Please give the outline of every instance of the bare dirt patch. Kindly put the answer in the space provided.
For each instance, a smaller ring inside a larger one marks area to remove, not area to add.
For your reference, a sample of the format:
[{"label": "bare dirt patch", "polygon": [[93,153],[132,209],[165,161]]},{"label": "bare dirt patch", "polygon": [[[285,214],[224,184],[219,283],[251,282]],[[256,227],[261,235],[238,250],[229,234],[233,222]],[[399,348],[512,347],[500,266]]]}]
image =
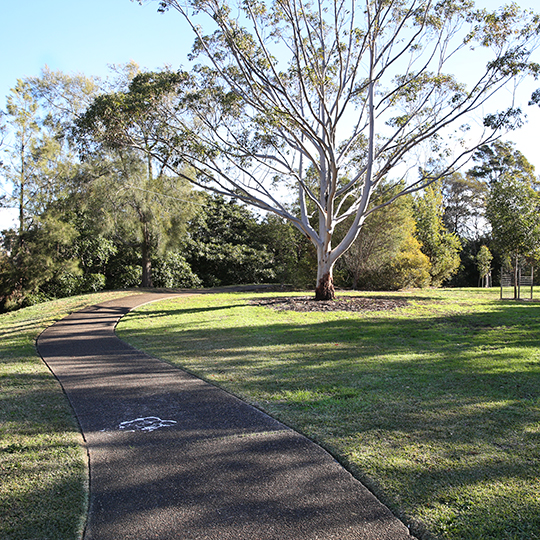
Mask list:
[{"label": "bare dirt patch", "polygon": [[318,301],[311,297],[289,297],[265,298],[261,298],[250,300],[253,305],[269,307],[276,310],[282,311],[287,310],[301,312],[325,312],[342,311],[357,312],[380,311],[391,311],[408,305],[407,299],[392,297],[359,297],[352,296],[338,297],[334,300],[328,301]]}]

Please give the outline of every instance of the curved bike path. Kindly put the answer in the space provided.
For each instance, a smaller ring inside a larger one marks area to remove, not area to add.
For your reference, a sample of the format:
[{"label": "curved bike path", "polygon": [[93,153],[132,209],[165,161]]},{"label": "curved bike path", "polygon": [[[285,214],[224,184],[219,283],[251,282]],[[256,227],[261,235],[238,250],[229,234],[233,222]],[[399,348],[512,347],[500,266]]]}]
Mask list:
[{"label": "curved bike path", "polygon": [[114,329],[119,319],[135,307],[174,295],[167,293],[150,293],[119,298],[74,313],[45,330],[37,340],[38,351],[62,385],[79,421],[89,456],[90,486],[89,512],[83,540],[199,540],[203,539],[254,540],[410,540],[408,529],[359,482],[319,446],[260,411],[218,388],[131,347],[115,336]]}]

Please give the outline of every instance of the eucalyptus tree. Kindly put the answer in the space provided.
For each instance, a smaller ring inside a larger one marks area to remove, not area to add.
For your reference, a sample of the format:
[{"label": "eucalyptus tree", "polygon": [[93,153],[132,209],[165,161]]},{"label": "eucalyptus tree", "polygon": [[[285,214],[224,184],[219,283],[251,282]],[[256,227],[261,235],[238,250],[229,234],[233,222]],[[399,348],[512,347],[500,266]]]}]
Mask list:
[{"label": "eucalyptus tree", "polygon": [[[531,52],[538,46],[538,16],[513,4],[493,11],[477,10],[469,0],[365,0],[357,3],[338,0],[244,0],[233,6],[222,0],[158,0],[159,11],[177,10],[191,26],[195,39],[191,58],[201,60],[190,77],[180,72],[177,98],[161,109],[169,128],[154,135],[156,157],[164,150],[169,167],[189,163],[197,175],[192,180],[201,187],[236,198],[291,221],[317,248],[318,267],[316,299],[329,299],[334,297],[333,270],[336,260],[346,252],[357,237],[367,216],[379,208],[368,206],[374,189],[384,178],[405,186],[395,197],[414,192],[457,168],[477,146],[496,138],[500,131],[521,123],[520,109],[514,108],[511,95],[507,104],[483,118],[482,112],[494,94],[523,75],[539,73],[539,66],[531,61]],[[473,80],[467,85],[452,74],[468,65]],[[143,148],[145,142],[133,132],[129,143]],[[347,230],[334,236],[347,223]],[[477,56],[485,64],[473,63]]]}]

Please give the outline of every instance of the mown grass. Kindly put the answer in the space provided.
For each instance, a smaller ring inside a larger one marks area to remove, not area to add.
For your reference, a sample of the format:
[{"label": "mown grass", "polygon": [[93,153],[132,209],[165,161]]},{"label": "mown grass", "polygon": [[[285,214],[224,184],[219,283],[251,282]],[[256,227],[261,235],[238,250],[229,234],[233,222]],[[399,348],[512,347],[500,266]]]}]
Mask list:
[{"label": "mown grass", "polygon": [[540,538],[540,303],[499,301],[497,290],[454,289],[396,293],[409,304],[395,311],[354,313],[310,313],[280,312],[250,303],[262,294],[225,294],[174,299],[144,306],[122,320],[119,335],[132,344],[227,389],[309,436],[327,448],[413,528],[418,537],[460,540],[531,540]]},{"label": "mown grass", "polygon": [[0,539],[5,540],[75,540],[81,537],[86,516],[87,496],[87,478],[86,455],[82,446],[82,439],[71,409],[59,384],[38,356],[35,347],[35,340],[45,327],[73,311],[126,293],[94,294],[48,302],[10,313],[0,314]]}]

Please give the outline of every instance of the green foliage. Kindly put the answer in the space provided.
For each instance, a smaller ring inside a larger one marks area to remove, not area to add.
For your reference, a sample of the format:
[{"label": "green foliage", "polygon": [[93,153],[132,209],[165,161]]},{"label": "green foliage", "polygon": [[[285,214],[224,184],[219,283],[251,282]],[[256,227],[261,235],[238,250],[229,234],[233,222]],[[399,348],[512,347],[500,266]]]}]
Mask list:
[{"label": "green foliage", "polygon": [[[536,201],[534,191],[538,191],[538,183],[533,166],[519,150],[510,142],[497,141],[491,144],[480,147],[473,157],[476,164],[467,172],[465,177],[456,174],[445,180],[443,192],[445,209],[444,220],[449,230],[458,233],[464,248],[461,253],[461,265],[458,273],[452,280],[452,285],[465,286],[476,286],[478,281],[477,257],[483,243],[489,247],[494,256],[494,265],[496,269],[508,258],[510,267],[516,267],[516,257],[534,257]],[[498,277],[498,271],[493,276]],[[482,224],[483,230],[478,227]]]},{"label": "green foliage", "polygon": [[[160,115],[162,102],[177,94],[186,75],[168,72],[140,73],[136,64],[127,64],[123,68],[118,91],[97,96],[84,113],[75,121],[80,145],[86,156],[106,156],[110,164],[109,174],[102,184],[106,193],[109,210],[116,218],[117,234],[130,244],[138,246],[140,260],[138,264],[142,267],[141,284],[147,287],[153,285],[152,272],[152,260],[166,249],[179,246],[188,220],[194,213],[194,203],[197,197],[192,193],[188,180],[192,175],[187,166],[179,169],[179,174],[172,175],[166,174],[168,163],[166,147],[151,138],[155,132],[163,134],[168,130],[166,119]],[[133,135],[142,136],[143,144],[134,144]],[[161,162],[154,159],[159,154]]]},{"label": "green foliage", "polygon": [[469,171],[469,175],[482,181],[490,185],[505,177],[511,177],[529,182],[535,183],[534,167],[526,158],[522,153],[514,148],[514,144],[510,142],[497,141],[489,145],[484,145],[480,147],[473,157],[477,164]]},{"label": "green foliage", "polygon": [[43,285],[42,289],[50,298],[58,298],[101,291],[106,288],[106,275],[97,273],[74,273],[66,271],[58,274],[54,279]]},{"label": "green foliage", "polygon": [[429,284],[429,261],[420,249],[420,245],[414,237],[416,228],[413,215],[412,198],[408,196],[399,198],[391,204],[386,204],[401,188],[382,184],[375,192],[370,208],[382,206],[368,215],[356,240],[342,258],[338,267],[338,272],[343,273],[346,280],[344,284],[355,289],[378,290],[395,290],[407,287],[422,287]]},{"label": "green foliage", "polygon": [[487,216],[491,224],[494,241],[500,252],[514,259],[520,256],[537,259],[540,254],[540,197],[536,191],[519,179],[505,177],[494,184],[491,191],[487,206]]},{"label": "green foliage", "polygon": [[461,245],[457,236],[445,229],[442,217],[443,213],[442,200],[442,187],[440,182],[436,182],[425,188],[423,197],[416,197],[414,204],[414,212],[417,226],[416,237],[420,241],[422,252],[429,258],[430,264],[431,285],[437,287],[457,272],[460,262],[459,254],[461,250]]},{"label": "green foliage", "polygon": [[274,272],[272,268],[273,256],[259,238],[260,225],[251,211],[233,200],[228,201],[219,196],[206,197],[206,205],[202,207],[189,226],[189,238],[186,248],[186,258],[191,267],[206,287],[247,283],[260,283],[274,280]]},{"label": "green foliage", "polygon": [[194,273],[182,254],[175,252],[167,252],[159,258],[153,261],[153,278],[154,286],[158,287],[175,288],[195,288],[200,287],[202,283],[198,276]]},{"label": "green foliage", "polygon": [[45,284],[66,273],[76,275],[81,274],[77,259],[72,259],[72,245],[78,234],[75,228],[53,212],[45,214],[38,219],[34,220],[32,227],[26,230],[22,237],[11,232],[4,236],[4,248],[6,252],[2,260],[2,265],[0,269],[0,308],[6,309],[26,305],[26,297],[41,292],[48,296],[47,291],[43,290]]},{"label": "green foliage", "polygon": [[[498,141],[492,144],[481,147],[474,157],[477,164],[469,171],[469,175],[483,182],[487,191],[485,216],[490,226],[490,246],[495,256],[496,264],[506,266],[513,271],[515,284],[520,260],[527,259],[532,263],[540,258],[540,199],[538,193],[538,183],[533,166],[520,151],[516,150],[513,143]],[[514,292],[517,298],[517,287]]]},{"label": "green foliage", "polygon": [[487,246],[482,245],[476,257],[476,261],[480,280],[483,286],[489,286],[489,277],[492,268],[491,264],[493,259],[493,256]]},{"label": "green foliage", "polygon": [[270,214],[265,217],[260,226],[258,234],[259,241],[266,245],[268,250],[273,255],[272,267],[275,277],[273,281],[283,284],[289,284],[299,288],[314,288],[316,283],[317,253],[311,241],[288,221],[274,214]]},{"label": "green foliage", "polygon": [[395,256],[383,273],[387,280],[386,290],[396,290],[414,287],[415,288],[428,286],[430,282],[430,272],[429,259],[422,253],[420,244],[414,236],[410,233],[404,240]]},{"label": "green foliage", "polygon": [[126,289],[140,286],[141,281],[142,269],[141,265],[121,265],[114,267],[107,276],[107,288],[114,289]]},{"label": "green foliage", "polygon": [[487,202],[486,215],[491,226],[494,245],[503,256],[508,256],[515,262],[518,257],[526,257],[537,259],[540,255],[540,196],[534,188],[537,184],[534,168],[519,151],[513,149],[512,144],[498,144],[483,149],[483,153],[479,155],[479,159],[483,160],[481,165],[477,167],[478,173],[489,179],[491,189]]},{"label": "green foliage", "polygon": [[[149,136],[151,132],[167,130],[166,119],[159,115],[160,103],[171,96],[180,94],[182,86],[189,78],[188,73],[167,71],[140,73],[137,64],[130,63],[120,67],[123,72],[118,83],[119,90],[98,95],[82,115],[78,117],[75,123],[81,144],[86,147],[105,145],[110,148],[128,148],[133,146],[134,136],[144,133],[147,152],[156,152],[159,143],[152,142]],[[160,146],[159,150],[164,158],[165,148]]]},{"label": "green foliage", "polygon": [[442,179],[443,206],[444,208],[443,221],[446,229],[461,238],[477,239],[480,234],[481,227],[480,222],[485,210],[485,201],[488,191],[486,184],[478,175],[455,173]]},{"label": "green foliage", "polygon": [[[77,208],[67,206],[63,201],[69,200],[73,192],[81,189],[81,172],[83,168],[73,155],[67,125],[67,114],[60,104],[72,101],[75,108],[75,88],[86,80],[82,75],[77,80],[44,70],[43,79],[33,78],[19,80],[8,98],[8,113],[6,118],[11,134],[6,173],[13,186],[13,196],[5,203],[18,206],[19,224],[17,233],[7,233],[3,239],[5,254],[0,272],[0,302],[5,309],[32,303],[55,294],[59,287],[55,283],[65,281],[69,291],[78,291],[86,287],[74,246],[77,242],[80,230],[73,217],[78,212]],[[94,289],[99,286],[95,279],[87,287]],[[58,109],[51,106],[54,101]],[[53,89],[58,91],[55,96]]]}]

